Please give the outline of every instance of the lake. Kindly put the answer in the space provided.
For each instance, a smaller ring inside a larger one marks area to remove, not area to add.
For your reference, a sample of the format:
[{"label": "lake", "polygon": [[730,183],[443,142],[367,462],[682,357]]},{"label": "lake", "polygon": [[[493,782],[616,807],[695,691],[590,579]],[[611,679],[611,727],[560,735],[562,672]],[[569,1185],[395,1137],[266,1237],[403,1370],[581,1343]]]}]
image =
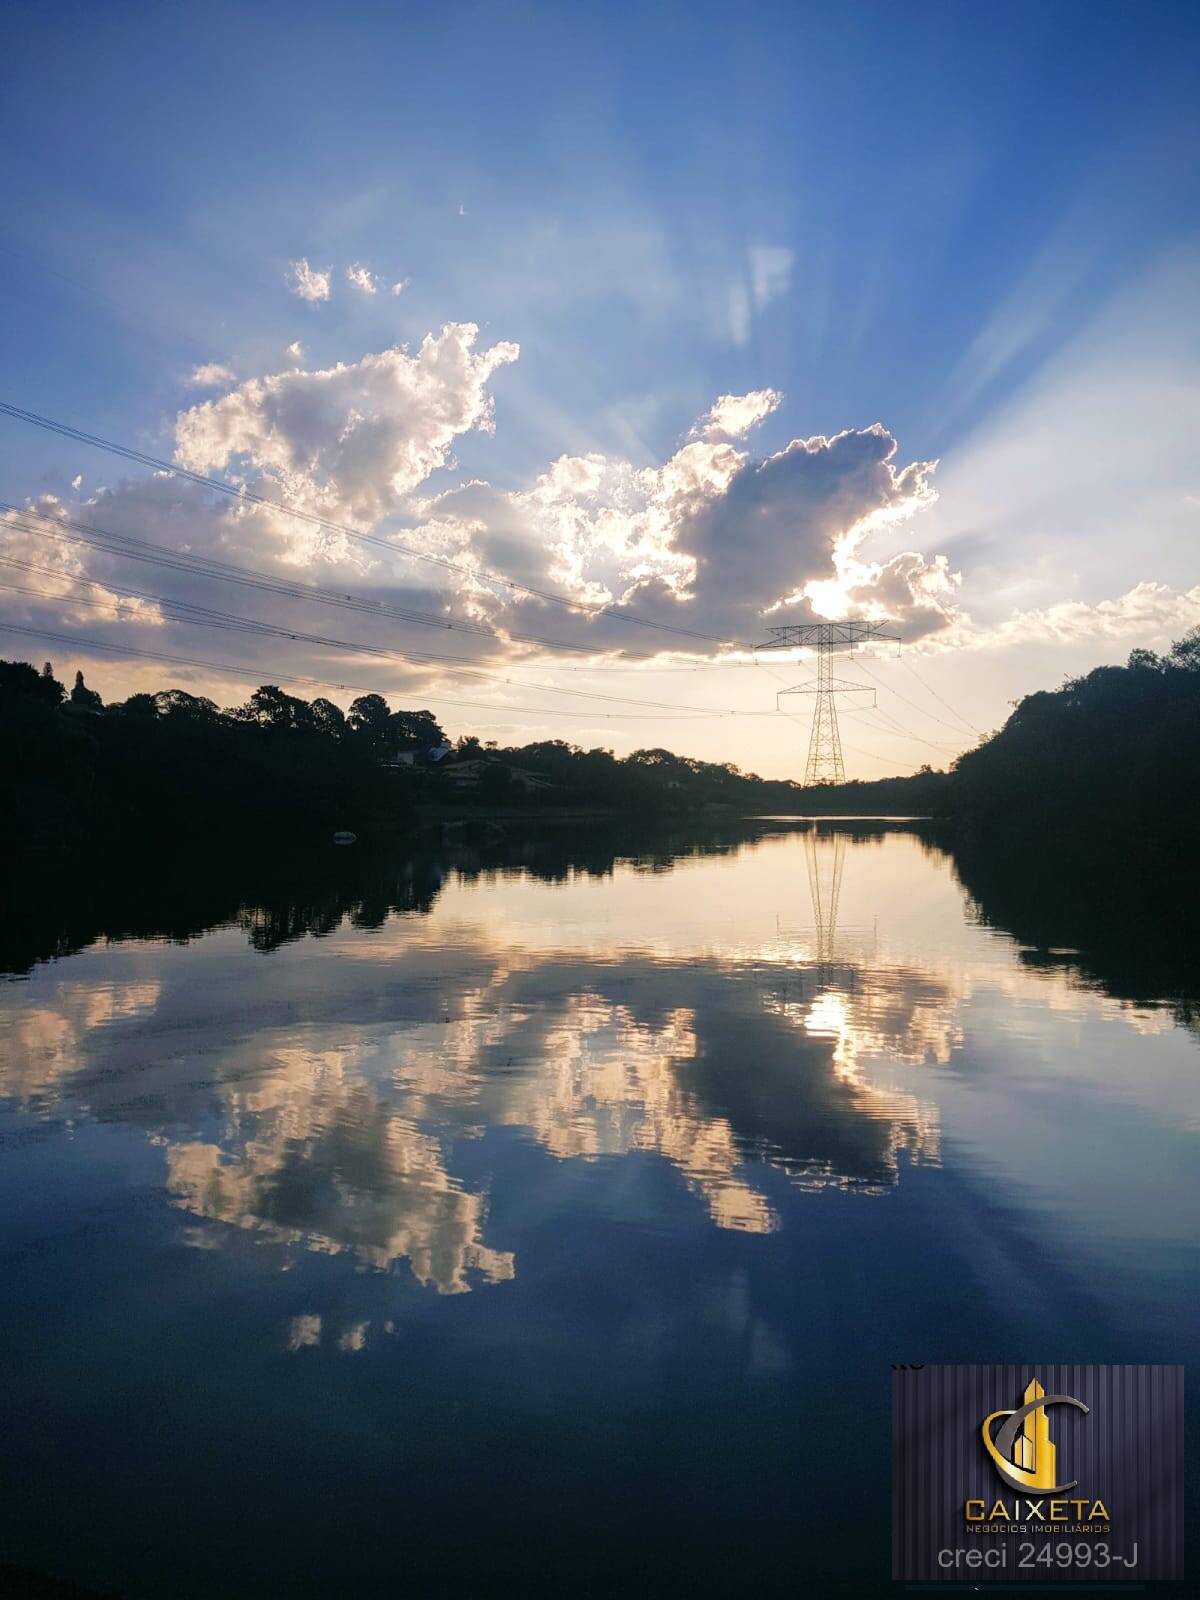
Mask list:
[{"label": "lake", "polygon": [[1048,897],[1043,879],[958,861],[917,823],[761,820],[637,830],[600,822],[527,830],[481,847],[447,842],[396,861],[343,852],[300,865],[167,863],[18,899],[0,945],[0,1339],[5,1353],[0,1514],[5,1560],[134,1597],[621,1594],[888,1593],[890,1365],[942,1361],[1193,1361],[1200,1201],[1197,999],[1193,958],[1147,916]]}]

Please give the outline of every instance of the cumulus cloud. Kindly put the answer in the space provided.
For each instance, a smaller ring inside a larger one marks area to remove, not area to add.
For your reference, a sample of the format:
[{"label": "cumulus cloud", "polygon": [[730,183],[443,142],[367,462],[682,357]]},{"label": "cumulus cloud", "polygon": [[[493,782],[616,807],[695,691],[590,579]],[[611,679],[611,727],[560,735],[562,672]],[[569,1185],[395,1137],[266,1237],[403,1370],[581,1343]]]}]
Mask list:
[{"label": "cumulus cloud", "polygon": [[453,439],[468,430],[492,428],[492,401],[486,386],[494,371],[518,358],[518,346],[503,341],[482,352],[475,349],[478,328],[473,324],[447,324],[438,335],[427,335],[415,356],[398,347],[364,356],[360,361],[308,372],[296,369],[244,382],[223,398],[180,413],[176,425],[176,458],[189,469],[209,474],[235,463],[274,486],[285,503],[341,520],[378,521],[448,459]]},{"label": "cumulus cloud", "polygon": [[673,542],[696,562],[692,593],[712,619],[745,620],[780,611],[779,621],[791,620],[792,614],[845,615],[870,604],[871,571],[852,565],[871,531],[909,517],[934,499],[932,462],[918,461],[898,469],[894,464],[897,442],[879,423],[868,428],[792,441],[785,449],[759,462],[745,461],[721,495],[708,499],[684,517]]},{"label": "cumulus cloud", "polygon": [[[186,408],[176,419],[176,460],[190,471],[221,474],[267,500],[216,499],[203,487],[165,472],[98,491],[77,513],[83,521],[183,552],[313,581],[440,619],[484,621],[498,633],[463,637],[455,645],[479,662],[538,652],[510,636],[543,633],[606,655],[658,646],[670,653],[712,654],[715,642],[756,643],[771,623],[847,615],[889,620],[908,639],[944,631],[957,617],[956,577],[943,558],[908,552],[875,561],[871,541],[932,503],[934,462],[898,460],[896,440],[880,425],[794,441],[761,459],[734,441],[780,401],[774,390],[720,396],[685,443],[659,464],[646,467],[609,454],[563,455],[515,489],[475,480],[419,498],[431,473],[450,464],[456,438],[492,426],[491,377],[519,354],[508,342],[480,350],[473,324],[449,324],[412,351],[397,347],[310,372],[299,366],[243,381],[223,395]],[[463,692],[432,667],[387,658],[387,652],[430,647],[429,630],[358,610],[352,623],[306,610],[302,622],[287,594],[235,594],[203,566],[130,574],[125,558],[65,545],[39,593],[80,624],[71,579],[84,574],[102,584],[130,583],[207,606],[227,608],[382,650],[369,664],[327,642],[239,637],[225,646],[246,666],[270,662],[268,676],[293,671],[400,694],[441,681],[448,693]],[[448,567],[377,549],[289,515],[289,507],[366,529],[397,516],[397,539]],[[196,647],[187,622],[147,607],[141,619],[156,629],[142,641],[152,648]],[[648,621],[685,630],[684,635],[646,633],[596,609],[616,602]],[[580,603],[576,609],[554,606],[521,588],[550,591]],[[131,617],[126,603],[113,594],[113,616]]]},{"label": "cumulus cloud", "polygon": [[[775,455],[756,461],[727,441],[691,441],[659,467],[643,468],[597,454],[559,459],[526,490],[504,491],[470,483],[420,504],[429,541],[534,587],[548,586],[588,603],[627,602],[643,616],[712,637],[748,642],[762,635],[764,623],[850,615],[891,618],[920,633],[948,624],[955,578],[943,562],[911,554],[882,565],[865,560],[863,550],[873,533],[910,517],[934,499],[932,461],[895,466],[896,442],[880,424],[832,436],[797,440]],[[610,621],[568,616],[558,627],[573,626],[598,647],[615,647],[622,630]],[[504,596],[507,616],[524,629],[531,626],[541,602]]]},{"label": "cumulus cloud", "polygon": [[290,343],[286,348],[286,353],[293,358],[297,360],[302,359],[304,352],[304,348],[301,341],[297,340]]},{"label": "cumulus cloud", "polygon": [[1094,602],[1071,600],[1036,609],[1018,610],[994,627],[976,627],[964,618],[945,639],[948,646],[978,648],[1044,643],[1067,645],[1124,641],[1152,644],[1176,637],[1200,623],[1200,585],[1182,591],[1159,582],[1142,581],[1118,597]]},{"label": "cumulus cloud", "polygon": [[234,382],[235,374],[226,366],[216,362],[210,362],[195,367],[189,380],[190,385],[197,387],[213,387]]},{"label": "cumulus cloud", "polygon": [[709,439],[742,437],[778,407],[784,397],[781,392],[769,388],[740,395],[725,394],[719,397],[710,410],[699,419],[692,431],[693,435]]},{"label": "cumulus cloud", "polygon": [[393,296],[399,296],[409,285],[410,279],[401,279],[391,284],[390,291]]},{"label": "cumulus cloud", "polygon": [[312,268],[304,257],[290,264],[292,292],[301,299],[311,302],[329,301],[331,293],[331,269],[321,270]]},{"label": "cumulus cloud", "polygon": [[[45,612],[49,608],[55,621],[93,625],[108,622],[137,623],[155,627],[162,625],[161,611],[154,602],[120,593],[108,586],[83,547],[55,534],[66,534],[67,507],[55,495],[47,494],[30,501],[26,508],[0,514],[0,531],[3,535],[0,580],[8,591],[4,596],[6,616],[19,616],[22,622],[46,621]],[[134,587],[127,578],[123,587]]]},{"label": "cumulus cloud", "polygon": [[355,263],[345,268],[345,275],[348,282],[361,292],[369,296],[373,296],[377,293],[378,281],[369,269],[360,263]]}]

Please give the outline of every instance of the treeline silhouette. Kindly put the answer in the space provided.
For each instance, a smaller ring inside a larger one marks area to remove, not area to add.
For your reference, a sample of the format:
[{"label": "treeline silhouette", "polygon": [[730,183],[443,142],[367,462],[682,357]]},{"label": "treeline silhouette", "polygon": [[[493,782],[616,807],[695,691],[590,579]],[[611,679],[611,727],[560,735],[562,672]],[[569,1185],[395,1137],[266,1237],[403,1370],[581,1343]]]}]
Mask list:
[{"label": "treeline silhouette", "polygon": [[1200,858],[1200,629],[1194,629],[1161,656],[1143,649],[1133,650],[1125,666],[1102,666],[1055,689],[1023,697],[1001,730],[955,763],[945,799],[961,848],[1049,855],[1061,866],[1074,863],[1096,871],[1095,893],[1103,894],[1103,879],[1121,873],[1131,862],[1177,869]]},{"label": "treeline silhouette", "polygon": [[[812,788],[790,780],[765,779],[732,763],[716,763],[679,755],[663,748],[643,748],[621,758],[604,748],[586,749],[562,740],[540,741],[521,746],[500,747],[470,738],[458,740],[458,757],[482,761],[484,774],[477,794],[467,797],[488,804],[533,806],[585,805],[633,811],[646,815],[666,815],[714,807],[785,814],[927,814],[938,804],[947,776],[924,767],[917,775]],[[546,781],[548,787],[531,793],[520,782],[528,773]],[[426,792],[436,794],[436,778]]]},{"label": "treeline silhouette", "polygon": [[[0,732],[5,758],[0,787],[0,826],[10,849],[69,854],[132,836],[187,841],[246,835],[325,838],[341,828],[369,838],[407,830],[419,803],[529,810],[589,807],[650,817],[689,814],[712,806],[741,811],[929,811],[945,775],[931,773],[820,791],[656,749],[643,749],[623,757],[554,740],[501,749],[466,736],[440,764],[430,757],[449,749],[443,730],[428,710],[393,710],[377,693],[359,696],[346,712],[329,699],[303,700],[272,685],[261,686],[240,706],[222,710],[212,700],[177,689],[137,694],[108,706],[78,673],[69,695],[47,665],[40,673],[26,661],[0,661]],[[452,780],[454,770],[474,775],[465,789]],[[408,767],[395,763],[408,754],[422,758]]]},{"label": "treeline silhouette", "polygon": [[69,696],[50,668],[0,661],[0,738],[4,752],[0,820],[9,848],[64,854],[136,834],[183,841],[238,835],[326,839],[339,828],[370,838],[408,831],[419,804],[524,812],[587,808],[646,818],[687,816],[715,809],[744,814],[935,816],[951,822],[960,848],[1052,853],[1056,863],[1159,858],[1166,865],[1200,857],[1200,635],[1197,628],[1161,655],[1135,649],[1125,666],[1107,666],[1021,700],[1003,727],[943,772],[924,767],[916,775],[811,788],[650,747],[623,757],[556,739],[503,748],[466,736],[453,751],[430,711],[392,710],[380,695],[360,695],[345,713],[329,699],[304,700],[265,684],[231,710],[176,688],[105,706],[79,673]]},{"label": "treeline silhouette", "polygon": [[329,700],[304,701],[270,685],[258,688],[243,706],[221,711],[213,701],[176,689],[132,697],[106,707],[79,673],[69,696],[48,665],[39,673],[29,663],[5,661],[0,663],[0,740],[5,756],[0,784],[0,822],[10,848],[69,853],[132,835],[182,842],[242,834],[309,837],[343,828],[370,836],[402,829],[411,816],[411,801],[397,775],[379,764],[380,751],[441,734],[429,713],[392,714],[379,696],[364,696],[346,713]]}]

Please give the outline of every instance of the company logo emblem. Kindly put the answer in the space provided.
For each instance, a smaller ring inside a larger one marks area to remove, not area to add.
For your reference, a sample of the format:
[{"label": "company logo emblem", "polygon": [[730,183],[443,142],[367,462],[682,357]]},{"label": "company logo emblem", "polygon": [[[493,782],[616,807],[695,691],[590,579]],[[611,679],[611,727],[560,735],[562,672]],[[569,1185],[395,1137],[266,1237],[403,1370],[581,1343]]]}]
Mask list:
[{"label": "company logo emblem", "polygon": [[[1012,1488],[1058,1494],[1075,1487],[1079,1480],[1057,1483],[1056,1447],[1051,1439],[1047,1408],[1054,1405],[1071,1405],[1087,1415],[1089,1407],[1076,1398],[1063,1394],[1046,1395],[1041,1384],[1033,1378],[1024,1392],[1024,1403],[1016,1409],[994,1411],[983,1422],[981,1432],[984,1445],[999,1476]],[[1001,1417],[1009,1419],[993,1434],[992,1425]]]}]

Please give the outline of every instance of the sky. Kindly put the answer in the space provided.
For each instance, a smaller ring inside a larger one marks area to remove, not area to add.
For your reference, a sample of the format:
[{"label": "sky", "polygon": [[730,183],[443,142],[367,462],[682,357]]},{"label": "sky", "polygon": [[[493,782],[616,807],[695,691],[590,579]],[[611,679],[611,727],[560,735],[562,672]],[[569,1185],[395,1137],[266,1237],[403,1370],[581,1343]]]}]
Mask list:
[{"label": "sky", "polygon": [[801,776],[812,704],[812,660],[753,652],[778,624],[856,617],[896,638],[838,661],[847,775],[865,778],[944,764],[1004,721],[1015,699],[1143,647],[1160,649],[1200,621],[1200,186],[1196,8],[1165,3],[661,5],[89,5],[10,5],[0,90],[0,401],[138,453],[139,460],[0,414],[0,655],[84,673],[106,699],[175,686],[234,706],[260,681],[346,703],[367,689],[505,745],[555,737],[620,753],[653,745],[775,776]]}]

